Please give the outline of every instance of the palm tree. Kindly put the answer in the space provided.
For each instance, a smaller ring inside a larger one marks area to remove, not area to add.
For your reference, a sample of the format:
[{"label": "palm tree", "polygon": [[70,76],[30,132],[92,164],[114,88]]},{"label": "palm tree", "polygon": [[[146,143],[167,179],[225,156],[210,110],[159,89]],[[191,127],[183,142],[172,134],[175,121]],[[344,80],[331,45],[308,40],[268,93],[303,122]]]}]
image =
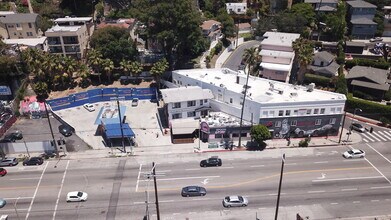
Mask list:
[{"label": "palm tree", "polygon": [[98,75],[99,79],[100,84],[101,82],[101,72],[100,74],[102,63],[103,65],[103,57],[102,55],[99,51],[95,50],[91,50],[88,54],[88,63],[91,67],[93,69],[94,75]]},{"label": "palm tree", "polygon": [[143,67],[142,67],[141,63],[140,63],[136,61],[132,62],[131,61],[130,67],[130,71],[132,74],[132,76],[139,76],[142,71],[143,71]]},{"label": "palm tree", "polygon": [[158,61],[159,62],[154,63],[150,71],[150,72],[155,78],[157,84],[157,88],[160,89],[160,79],[163,74],[169,67],[169,65],[166,59],[164,58]]},{"label": "palm tree", "polygon": [[297,78],[299,82],[302,82],[304,78],[304,74],[307,69],[307,66],[312,62],[313,58],[313,42],[309,40],[301,37],[294,41],[292,45],[295,52],[296,58],[299,63],[300,67]]},{"label": "palm tree", "polygon": [[120,63],[120,68],[124,73],[126,75],[130,74],[130,69],[131,61],[130,61],[123,59]]},{"label": "palm tree", "polygon": [[258,50],[256,47],[252,47],[244,50],[243,58],[244,58],[246,64],[246,68],[248,68],[248,73],[251,75],[258,75],[256,72],[257,68],[258,70],[257,65],[258,65],[260,60],[260,56],[258,54]]},{"label": "palm tree", "polygon": [[81,65],[77,70],[77,74],[81,79],[80,83],[79,83],[81,87],[83,87],[89,84],[89,78],[90,74],[89,69],[86,64],[81,64]]},{"label": "palm tree", "polygon": [[114,64],[112,60],[108,59],[104,59],[102,63],[102,68],[106,74],[106,75],[108,78],[109,82],[111,82],[111,76],[112,72],[114,69]]}]

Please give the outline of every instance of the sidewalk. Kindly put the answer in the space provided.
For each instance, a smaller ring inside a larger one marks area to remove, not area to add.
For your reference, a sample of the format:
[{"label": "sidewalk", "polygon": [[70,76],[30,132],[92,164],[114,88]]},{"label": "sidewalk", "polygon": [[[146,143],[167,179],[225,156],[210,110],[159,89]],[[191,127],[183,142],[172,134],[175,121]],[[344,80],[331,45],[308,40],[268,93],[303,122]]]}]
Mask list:
[{"label": "sidewalk", "polygon": [[[216,61],[215,66],[216,70],[218,68],[222,68],[223,65],[235,49],[240,45],[244,43],[244,38],[239,38],[238,41],[238,45],[233,45],[236,44],[236,41],[233,41],[232,44],[223,51]],[[231,48],[233,47],[234,49]]]}]

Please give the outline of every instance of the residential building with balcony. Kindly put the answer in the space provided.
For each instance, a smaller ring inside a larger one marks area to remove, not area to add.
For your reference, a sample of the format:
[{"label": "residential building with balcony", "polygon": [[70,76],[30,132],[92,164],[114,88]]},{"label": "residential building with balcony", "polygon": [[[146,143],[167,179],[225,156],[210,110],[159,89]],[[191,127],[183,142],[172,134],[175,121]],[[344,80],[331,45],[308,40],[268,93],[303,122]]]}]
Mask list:
[{"label": "residential building with balcony", "polygon": [[0,17],[0,34],[3,39],[14,39],[35,38],[40,37],[42,34],[38,27],[39,23],[39,18],[38,14],[32,13],[19,13],[15,14],[2,14]]},{"label": "residential building with balcony", "polygon": [[73,57],[77,59],[80,59],[85,57],[88,46],[89,38],[93,32],[92,18],[88,17],[74,18],[65,17],[67,18],[59,18],[54,21],[56,25],[47,30],[45,34],[48,40],[48,52],[51,53],[60,54]]},{"label": "residential building with balcony", "polygon": [[259,54],[262,58],[262,62],[260,64],[260,76],[264,78],[285,82],[289,82],[290,75],[294,60],[295,53],[292,47],[293,42],[300,37],[300,34],[287,33],[277,32],[267,32],[262,36],[265,38],[261,43],[261,49]]},{"label": "residential building with balcony", "polygon": [[[274,138],[279,138],[313,136],[337,135],[342,121],[346,99],[345,95],[321,90],[314,89],[315,85],[306,86],[301,86],[250,76],[246,86],[246,75],[240,72],[233,71],[229,69],[192,69],[190,70],[176,70],[172,72],[172,82],[165,84],[170,87],[180,87],[184,89],[194,86],[198,86],[203,89],[207,89],[212,91],[213,97],[210,101],[211,111],[216,112],[223,112],[232,118],[227,120],[240,119],[243,102],[244,92],[247,85],[247,93],[243,108],[243,117],[244,123],[251,124],[262,124],[268,127]],[[224,131],[229,132],[232,137],[238,137],[238,124],[232,123],[230,126],[220,123],[219,127],[210,128],[209,138],[215,138],[217,133],[219,135]],[[249,137],[249,129],[246,128],[245,137]]]},{"label": "residential building with balcony", "polygon": [[347,16],[349,24],[349,33],[353,38],[360,39],[368,39],[373,38],[377,29],[377,23],[373,21],[374,15],[376,14],[376,10],[377,6],[361,0],[354,0],[352,1],[345,1],[348,7],[347,12]]}]

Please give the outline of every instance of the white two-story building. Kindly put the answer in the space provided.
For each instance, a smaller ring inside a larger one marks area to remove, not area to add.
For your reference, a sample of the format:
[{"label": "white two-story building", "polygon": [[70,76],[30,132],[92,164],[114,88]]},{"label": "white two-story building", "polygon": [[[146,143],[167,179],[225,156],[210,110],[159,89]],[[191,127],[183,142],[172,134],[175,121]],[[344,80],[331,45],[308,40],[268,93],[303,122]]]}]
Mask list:
[{"label": "white two-story building", "polygon": [[[262,124],[268,127],[272,133],[274,138],[299,137],[308,136],[337,135],[339,130],[343,114],[346,99],[345,95],[321,90],[314,89],[314,85],[304,87],[257,77],[250,76],[247,85],[247,94],[244,106],[243,119],[252,124]],[[186,94],[186,87],[191,88],[198,85],[200,88],[210,90],[214,98],[210,100],[210,104],[212,111],[225,113],[235,118],[240,118],[246,81],[246,75],[242,73],[237,72],[227,69],[192,69],[190,70],[177,70],[172,72],[172,83],[167,84],[172,87],[181,87]],[[237,127],[228,127],[224,130],[232,137],[238,137],[238,131]],[[216,130],[211,128],[209,134],[211,139],[215,137]],[[219,133],[223,129],[220,126]]]}]

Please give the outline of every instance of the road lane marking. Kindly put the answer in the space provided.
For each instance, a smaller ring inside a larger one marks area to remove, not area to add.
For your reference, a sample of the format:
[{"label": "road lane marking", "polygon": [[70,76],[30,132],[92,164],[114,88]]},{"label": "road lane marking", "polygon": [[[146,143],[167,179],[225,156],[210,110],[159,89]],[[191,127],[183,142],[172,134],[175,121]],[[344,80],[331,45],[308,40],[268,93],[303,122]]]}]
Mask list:
[{"label": "road lane marking", "polygon": [[379,202],[381,200],[371,200],[371,202]]},{"label": "road lane marking", "polygon": [[353,201],[353,203],[360,203],[360,201]]},{"label": "road lane marking", "polygon": [[140,179],[141,172],[142,164],[140,164],[139,169],[139,171],[137,180],[136,185],[135,192],[138,192],[139,183]]},{"label": "road lane marking", "polygon": [[231,169],[235,167],[233,167],[218,167],[218,169]]},{"label": "road lane marking", "polygon": [[382,177],[384,176],[372,176],[368,177],[360,177],[346,178],[330,179],[320,179],[312,180],[312,182],[320,182],[333,181],[337,181],[352,180],[368,179],[384,178]]},{"label": "road lane marking", "polygon": [[325,191],[324,190],[321,190],[317,191],[307,191],[307,193],[325,193]]},{"label": "road lane marking", "polygon": [[380,142],[381,140],[375,136],[374,137],[374,133],[370,134],[366,134],[369,136],[375,139]]},{"label": "road lane marking", "polygon": [[332,205],[338,205],[338,203],[329,203]]},{"label": "road lane marking", "polygon": [[175,201],[173,200],[162,200],[158,202],[165,203],[170,203]]},{"label": "road lane marking", "polygon": [[387,141],[387,139],[386,139],[379,134],[375,132],[376,133],[372,133],[384,141]]},{"label": "road lane marking", "polygon": [[264,167],[266,165],[252,165],[254,166],[249,166],[253,168],[260,167]]},{"label": "road lane marking", "polygon": [[388,162],[391,164],[391,161],[378,151],[370,145],[369,144],[365,144],[368,146],[377,153],[381,156]]},{"label": "road lane marking", "polygon": [[293,165],[297,165],[297,163],[285,163],[286,166]]},{"label": "road lane marking", "polygon": [[364,133],[361,134],[365,137],[365,138],[370,140],[372,142],[376,141]]},{"label": "road lane marking", "polygon": [[[161,173],[171,172],[172,170],[159,170],[158,172]],[[157,172],[157,171],[156,171]]]},{"label": "road lane marking", "polygon": [[[5,212],[10,212],[14,213],[15,211],[15,209],[2,209],[2,212],[7,213]],[[29,209],[22,209],[19,208],[16,210],[21,211],[25,211]]]},{"label": "road lane marking", "polygon": [[370,187],[370,189],[380,189],[391,188],[391,186],[380,186],[376,187]]},{"label": "road lane marking", "polygon": [[68,159],[67,163],[62,179],[59,192],[58,193],[57,199],[56,201],[55,208],[53,214],[53,220],[55,220],[56,213],[58,206],[59,201],[61,194],[65,179],[65,178],[69,164],[70,161]]},{"label": "road lane marking", "polygon": [[385,132],[383,134],[383,131],[378,131],[379,133],[383,135],[389,140],[391,140],[391,138],[390,134]]},{"label": "road lane marking", "polygon": [[19,199],[17,200],[26,199],[31,199],[34,197],[15,197],[11,198],[5,198],[3,199],[7,201],[8,200],[15,200]]},{"label": "road lane marking", "polygon": [[193,171],[200,170],[200,168],[192,168],[188,169],[184,169],[187,171]]},{"label": "road lane marking", "polygon": [[[201,176],[197,177],[184,177],[174,178],[158,179],[158,181],[164,181],[179,180],[195,179],[199,179],[202,178],[200,179],[213,178],[218,178],[221,176]],[[142,181],[149,181],[147,180],[139,180]]]},{"label": "road lane marking", "polygon": [[365,159],[378,173],[379,171],[379,175],[380,173],[391,185],[391,181],[376,167],[366,158]]},{"label": "road lane marking", "polygon": [[33,177],[29,178],[21,178],[9,179],[14,181],[21,180],[26,180],[39,179],[39,177]]},{"label": "road lane marking", "polygon": [[42,180],[44,174],[46,170],[49,163],[50,162],[47,162],[42,172],[39,180],[34,193],[28,209],[27,212],[25,219],[26,220],[28,219],[30,212],[36,196],[37,192]]},{"label": "road lane marking", "polygon": [[321,164],[328,163],[328,161],[318,161],[313,163],[317,164]]},{"label": "road lane marking", "polygon": [[358,189],[356,188],[344,188],[346,189],[341,189],[341,191],[355,191]]}]

